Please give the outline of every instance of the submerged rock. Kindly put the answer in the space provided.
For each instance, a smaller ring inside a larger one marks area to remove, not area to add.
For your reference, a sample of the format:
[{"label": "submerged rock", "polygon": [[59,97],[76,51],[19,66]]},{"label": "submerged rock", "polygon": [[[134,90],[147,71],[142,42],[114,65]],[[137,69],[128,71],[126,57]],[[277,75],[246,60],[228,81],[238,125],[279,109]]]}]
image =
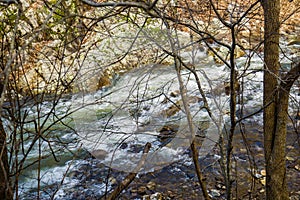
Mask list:
[{"label": "submerged rock", "polygon": [[107,151],[100,149],[96,150],[94,150],[90,152],[94,158],[101,160],[104,160],[106,157],[108,153]]},{"label": "submerged rock", "polygon": [[[183,101],[180,99],[174,103],[166,109],[159,114],[165,117],[171,117],[178,113],[181,109],[183,106]],[[203,99],[197,96],[188,96],[187,99],[187,104],[189,105],[201,102]],[[169,102],[169,101],[167,98],[163,100],[162,104],[165,104]]]},{"label": "submerged rock", "polygon": [[130,145],[128,152],[134,153],[138,153],[142,151],[143,151],[144,147],[143,145],[139,144],[134,144]]},{"label": "submerged rock", "polygon": [[166,125],[162,127],[159,131],[159,135],[157,136],[160,142],[161,142],[161,146],[165,146],[167,144],[172,141],[172,139],[176,136],[177,130],[178,132],[179,126],[177,125]]}]

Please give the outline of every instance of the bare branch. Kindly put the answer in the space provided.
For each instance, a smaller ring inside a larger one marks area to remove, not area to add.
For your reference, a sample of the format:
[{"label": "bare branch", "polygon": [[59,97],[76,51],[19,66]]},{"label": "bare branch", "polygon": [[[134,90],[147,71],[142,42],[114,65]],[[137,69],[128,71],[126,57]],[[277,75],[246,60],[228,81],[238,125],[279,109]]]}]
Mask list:
[{"label": "bare branch", "polygon": [[110,2],[100,3],[90,0],[80,0],[84,3],[90,6],[95,7],[134,7],[141,8],[145,10],[149,10],[149,9],[154,7],[157,1],[156,0],[153,4],[149,5],[144,2],[135,2],[131,1],[117,2]]}]

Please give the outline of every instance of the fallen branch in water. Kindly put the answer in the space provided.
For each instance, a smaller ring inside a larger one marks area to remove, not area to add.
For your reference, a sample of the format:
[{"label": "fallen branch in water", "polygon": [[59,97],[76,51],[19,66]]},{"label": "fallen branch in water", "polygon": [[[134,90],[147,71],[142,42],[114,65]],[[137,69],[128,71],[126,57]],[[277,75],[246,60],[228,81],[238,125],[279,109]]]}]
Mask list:
[{"label": "fallen branch in water", "polygon": [[144,164],[147,157],[149,151],[151,147],[151,144],[147,142],[144,148],[143,153],[139,162],[135,168],[134,168],[133,172],[129,173],[119,185],[106,197],[106,195],[101,199],[103,200],[112,200],[116,199],[119,194],[126,188],[128,187],[128,186],[134,179]]}]

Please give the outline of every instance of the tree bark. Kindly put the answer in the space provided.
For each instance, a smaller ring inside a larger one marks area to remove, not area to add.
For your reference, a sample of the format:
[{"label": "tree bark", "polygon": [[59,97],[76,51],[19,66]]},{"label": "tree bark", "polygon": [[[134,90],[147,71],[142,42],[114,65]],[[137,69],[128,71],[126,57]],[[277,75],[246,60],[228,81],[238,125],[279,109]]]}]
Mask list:
[{"label": "tree bark", "polygon": [[299,75],[299,70],[300,66],[299,64],[289,72],[287,76],[282,81],[280,85],[278,80],[279,74],[279,33],[280,23],[279,19],[280,7],[280,0],[263,0],[262,3],[264,11],[264,20],[265,22],[264,27],[265,31],[264,52],[264,107],[265,105],[264,114],[264,143],[266,167],[266,200],[285,200],[289,199],[286,178],[286,163],[285,159],[286,137],[286,129],[288,109],[289,92],[292,85]]},{"label": "tree bark", "polygon": [[[0,199],[3,200],[8,200],[13,199],[12,191],[10,186],[9,177],[9,168],[7,151],[6,140],[6,135],[1,118],[0,119]],[[0,82],[0,97],[2,94],[3,90],[3,86]]]},{"label": "tree bark", "polygon": [[1,200],[5,200],[12,199],[11,188],[10,189],[9,178],[9,169],[7,151],[6,142],[6,136],[1,119],[0,121],[0,198]]}]

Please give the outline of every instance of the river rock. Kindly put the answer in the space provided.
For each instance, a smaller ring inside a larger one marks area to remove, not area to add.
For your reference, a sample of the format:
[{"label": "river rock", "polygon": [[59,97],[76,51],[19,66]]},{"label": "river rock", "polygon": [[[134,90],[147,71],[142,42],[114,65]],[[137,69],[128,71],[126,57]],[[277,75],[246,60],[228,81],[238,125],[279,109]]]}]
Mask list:
[{"label": "river rock", "polygon": [[106,87],[110,85],[111,85],[111,79],[113,78],[106,75],[102,75],[102,77],[101,75],[98,81],[97,89],[102,89],[100,88]]},{"label": "river rock", "polygon": [[142,198],[142,200],[150,200],[150,195],[144,195]]},{"label": "river rock", "polygon": [[168,197],[172,199],[176,197],[176,193],[175,195],[174,192],[170,190],[168,190],[167,193]]},{"label": "river rock", "polygon": [[178,97],[180,95],[180,91],[178,90],[174,91],[173,90],[170,94],[171,97]]},{"label": "river rock", "polygon": [[139,144],[134,144],[130,145],[128,152],[134,153],[138,153],[142,151],[143,151],[144,147],[143,145]]},{"label": "river rock", "polygon": [[181,107],[180,108],[181,104],[180,106],[181,101],[177,101],[176,103],[167,108],[167,109],[162,111],[161,114],[161,115],[165,117],[169,117],[173,116],[178,112],[180,111]]},{"label": "river rock", "polygon": [[156,187],[156,183],[155,183],[151,181],[149,182],[148,182],[146,186],[148,190],[154,190]]},{"label": "river rock", "polygon": [[137,189],[133,188],[130,190],[131,195],[132,194],[136,194],[137,193]]},{"label": "river rock", "polygon": [[164,143],[173,138],[174,138],[176,133],[177,133],[179,126],[177,125],[166,125],[162,127],[159,131],[159,135],[157,136],[160,142]]},{"label": "river rock", "polygon": [[145,195],[147,190],[147,187],[143,186],[140,186],[137,191],[138,194],[141,195]]},{"label": "river rock", "polygon": [[126,149],[128,146],[129,145],[125,142],[124,142],[120,145],[120,149]]},{"label": "river rock", "polygon": [[94,150],[90,152],[94,158],[101,160],[104,160],[106,157],[108,153],[107,151],[100,149],[96,149],[98,150]]},{"label": "river rock", "polygon": [[116,178],[112,177],[110,177],[108,181],[113,185],[116,185],[117,183],[117,182]]},{"label": "river rock", "polygon": [[264,169],[260,171],[260,173],[262,176],[266,176],[266,170]]},{"label": "river rock", "polygon": [[162,194],[158,192],[155,193],[151,195],[150,196],[150,200],[162,200],[163,198]]},{"label": "river rock", "polygon": [[211,189],[210,193],[212,197],[220,197],[221,196],[220,191],[215,189]]},{"label": "river rock", "polygon": [[[177,100],[175,104],[173,104],[159,114],[165,117],[169,117],[173,116],[180,111],[183,106],[183,104],[182,100]],[[188,96],[187,99],[187,104],[189,105],[201,102],[203,99],[197,96]],[[169,101],[165,99],[162,103],[163,104],[165,104]]]},{"label": "river rock", "polygon": [[260,183],[264,186],[266,185],[266,177],[262,177],[264,178],[260,179]]}]

